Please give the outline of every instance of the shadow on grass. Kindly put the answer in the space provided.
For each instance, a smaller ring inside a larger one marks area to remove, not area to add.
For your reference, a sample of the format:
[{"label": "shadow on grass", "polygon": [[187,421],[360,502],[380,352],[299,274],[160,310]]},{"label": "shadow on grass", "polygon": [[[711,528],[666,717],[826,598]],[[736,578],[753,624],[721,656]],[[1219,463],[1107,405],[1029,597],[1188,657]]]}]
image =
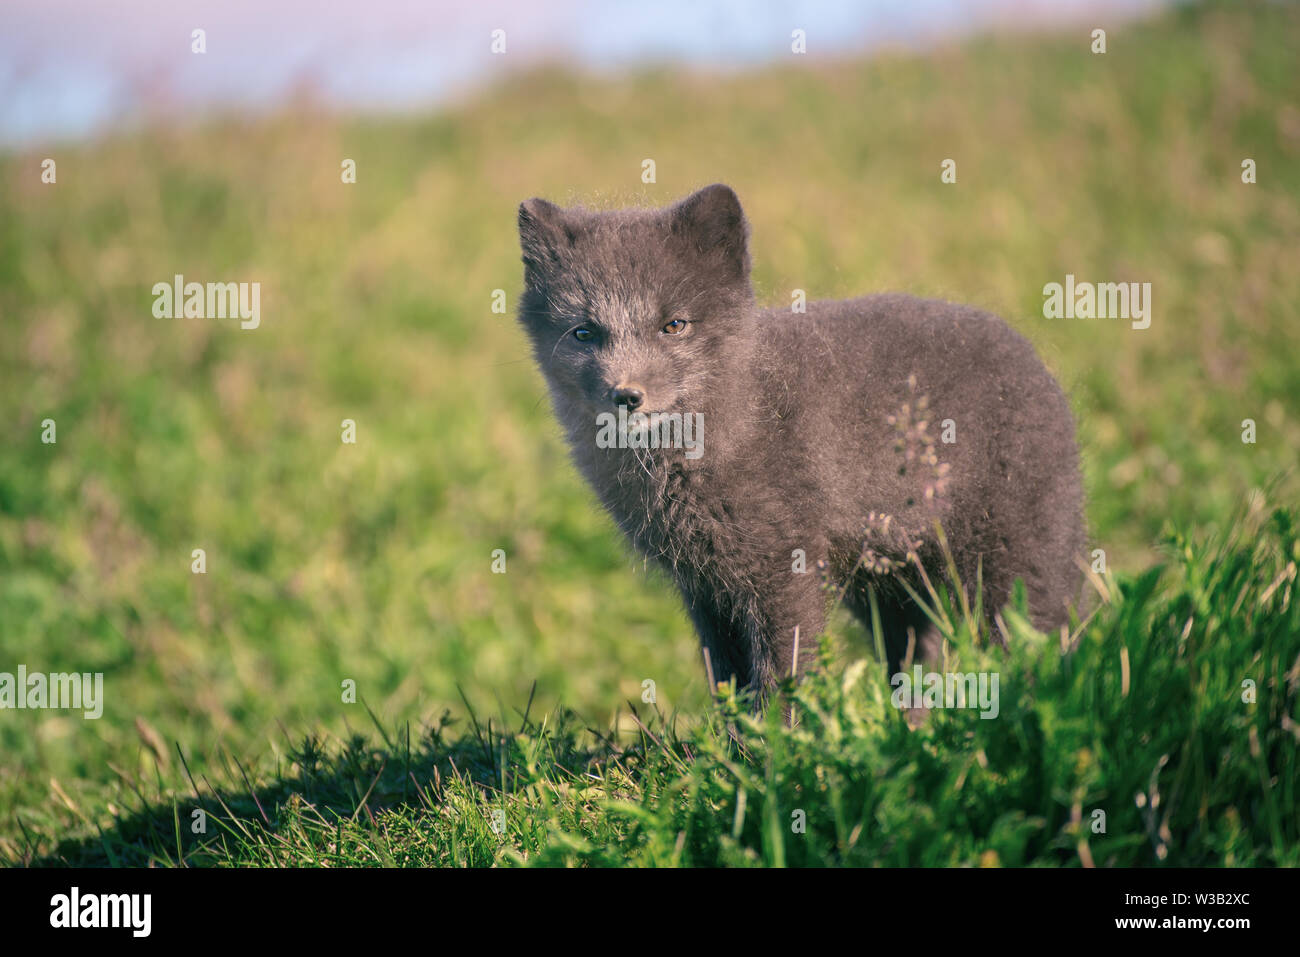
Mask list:
[{"label": "shadow on grass", "polygon": [[603,778],[613,762],[625,770],[640,764],[656,739],[647,729],[639,745],[619,745],[611,732],[592,729],[568,709],[557,709],[536,722],[529,717],[532,699],[516,725],[508,728],[491,719],[482,724],[470,708],[468,729],[454,731],[450,711],[415,735],[408,724],[391,734],[366,707],[382,741],[357,732],[331,742],[310,734],[283,755],[284,765],[255,782],[238,758],[226,751],[218,755],[215,785],[207,774],[191,774],[187,755],[176,745],[171,777],[188,786],[166,788],[162,773],[150,789],[140,779],[124,783],[123,796],[134,808],[118,813],[112,826],[61,843],[44,854],[28,850],[15,864],[38,867],[203,866],[482,866],[502,862],[503,847],[529,843],[507,840],[503,797],[539,783],[558,790]]}]

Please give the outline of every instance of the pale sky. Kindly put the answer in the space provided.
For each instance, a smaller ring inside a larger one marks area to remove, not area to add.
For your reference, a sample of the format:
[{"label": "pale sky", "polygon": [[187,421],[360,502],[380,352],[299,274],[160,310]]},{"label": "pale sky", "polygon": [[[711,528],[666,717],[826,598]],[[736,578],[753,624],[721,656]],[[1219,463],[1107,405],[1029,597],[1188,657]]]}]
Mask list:
[{"label": "pale sky", "polygon": [[[309,89],[326,104],[344,108],[405,109],[437,104],[490,81],[502,72],[549,59],[587,69],[614,70],[654,62],[680,63],[694,68],[733,69],[788,55],[792,29],[806,30],[809,56],[844,54],[892,45],[918,46],[978,30],[1025,29],[1064,21],[1105,27],[1160,5],[1164,0],[752,0],[368,0],[356,3],[323,0],[0,0],[0,146],[82,136],[168,111],[200,112],[213,106],[272,108],[298,90]],[[492,30],[506,30],[507,55],[494,57],[489,48]],[[207,53],[191,53],[191,30],[205,29]]]}]

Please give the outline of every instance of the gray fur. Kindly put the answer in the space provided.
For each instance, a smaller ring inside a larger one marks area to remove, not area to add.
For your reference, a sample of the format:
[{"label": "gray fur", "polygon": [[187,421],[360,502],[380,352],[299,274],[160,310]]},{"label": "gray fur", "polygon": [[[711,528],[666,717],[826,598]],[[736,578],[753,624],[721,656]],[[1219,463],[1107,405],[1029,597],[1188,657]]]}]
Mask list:
[{"label": "gray fur", "polygon": [[[748,225],[733,190],[715,184],[666,209],[601,212],[529,200],[518,209],[526,281],[520,311],[577,465],[634,547],[663,566],[679,587],[719,681],[734,677],[764,694],[791,669],[796,625],[803,659],[826,624],[831,585],[867,624],[867,586],[877,588],[891,668],[898,668],[913,637],[920,657],[932,659],[938,650],[934,631],[897,582],[902,577],[924,593],[908,557],[910,544],[936,586],[947,578],[932,522],[939,521],[965,586],[982,579],[984,607],[989,613],[1005,604],[1016,578],[1023,578],[1035,623],[1046,630],[1067,622],[1067,602],[1077,597],[1084,540],[1081,489],[1072,417],[1065,397],[1028,342],[999,319],[970,307],[894,294],[809,303],[805,314],[755,307],[749,275]],[[692,461],[679,449],[601,449],[595,442],[597,413],[615,411],[612,389],[632,385],[644,393],[643,411],[703,413],[704,455]],[[934,443],[945,418],[956,423],[956,443]],[[794,550],[807,553],[807,573],[792,571]],[[684,335],[663,331],[674,318],[688,321]],[[900,427],[915,455],[910,463],[898,446]],[[578,325],[597,333],[585,344],[572,335]]]}]

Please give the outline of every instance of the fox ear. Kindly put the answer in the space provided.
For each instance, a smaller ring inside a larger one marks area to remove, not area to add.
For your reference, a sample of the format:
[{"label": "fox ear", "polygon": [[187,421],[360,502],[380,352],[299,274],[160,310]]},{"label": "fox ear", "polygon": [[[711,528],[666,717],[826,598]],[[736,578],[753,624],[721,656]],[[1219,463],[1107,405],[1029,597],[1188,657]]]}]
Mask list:
[{"label": "fox ear", "polygon": [[526,267],[526,278],[532,279],[536,272],[556,262],[558,250],[563,243],[572,241],[572,230],[565,224],[563,209],[541,198],[532,198],[520,204],[518,212],[518,223],[523,261]]},{"label": "fox ear", "polygon": [[747,278],[750,272],[750,260],[748,250],[749,227],[737,196],[731,188],[723,184],[714,184],[700,190],[678,203],[670,212],[671,233],[687,242],[693,251],[722,264],[730,278],[741,279]]}]

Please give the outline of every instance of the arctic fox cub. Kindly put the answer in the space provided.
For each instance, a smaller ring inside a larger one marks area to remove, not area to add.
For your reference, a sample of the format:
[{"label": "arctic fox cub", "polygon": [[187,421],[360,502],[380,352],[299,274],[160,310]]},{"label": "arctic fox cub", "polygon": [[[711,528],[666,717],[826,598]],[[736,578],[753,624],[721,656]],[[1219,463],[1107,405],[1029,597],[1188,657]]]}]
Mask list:
[{"label": "arctic fox cub", "polygon": [[807,303],[806,313],[754,305],[746,219],[734,191],[714,184],[663,210],[594,211],[530,199],[518,208],[526,286],[519,311],[578,467],[634,547],[664,567],[680,590],[717,680],[735,678],[764,695],[793,668],[797,627],[801,658],[812,651],[836,596],[870,627],[869,589],[875,591],[892,674],[909,658],[931,661],[938,651],[938,634],[902,583],[924,596],[924,580],[948,581],[941,532],[967,594],[979,583],[989,615],[1007,601],[1015,579],[1023,579],[1034,622],[1045,630],[1067,622],[1067,604],[1078,596],[1085,539],[1074,421],[1065,397],[1028,342],[998,318],[970,307],[894,294]]}]

